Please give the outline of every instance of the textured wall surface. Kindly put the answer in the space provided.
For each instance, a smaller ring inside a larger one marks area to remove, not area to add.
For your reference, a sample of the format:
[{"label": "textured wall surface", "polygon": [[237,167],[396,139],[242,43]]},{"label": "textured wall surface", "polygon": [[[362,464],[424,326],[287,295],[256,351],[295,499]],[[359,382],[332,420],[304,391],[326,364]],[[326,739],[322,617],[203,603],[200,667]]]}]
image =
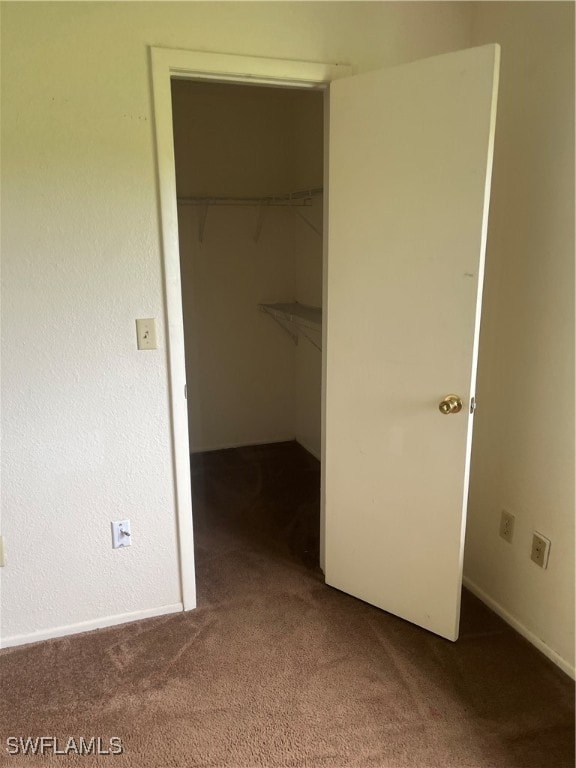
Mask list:
[{"label": "textured wall surface", "polygon": [[[459,48],[471,44],[472,3],[312,3],[103,3],[2,3],[2,288],[3,420],[2,531],[6,540],[8,565],[2,569],[2,638],[27,636],[140,611],[155,611],[179,603],[172,466],[163,321],[164,311],[147,45],[324,61],[344,61],[363,71]],[[466,571],[484,590],[567,660],[572,658],[573,521],[572,394],[572,228],[567,217],[573,206],[573,112],[566,106],[573,93],[573,18],[565,3],[479,3],[476,12],[474,43],[502,42],[502,78],[479,387],[482,403],[477,419]],[[134,317],[158,316],[160,350],[141,354],[135,350]],[[553,539],[550,568],[544,573],[526,558],[527,540],[533,527]],[[110,550],[109,520],[127,516],[133,520],[134,546],[120,553]],[[501,505],[517,515],[517,537],[511,552],[495,533]],[[543,411],[541,403],[553,396],[555,412]]]},{"label": "textured wall surface", "polygon": [[[2,94],[3,420],[2,531],[6,541],[8,564],[2,571],[2,638],[24,638],[82,628],[82,622],[105,623],[128,613],[163,610],[180,602],[176,540],[162,276],[148,45],[320,61],[344,61],[363,71],[467,46],[471,11],[462,3],[148,3],[2,3]],[[136,352],[134,318],[158,317],[159,350]],[[124,551],[111,550],[109,522],[126,516],[132,519],[134,545]]]},{"label": "textured wall surface", "polygon": [[[574,668],[574,95],[574,5],[570,3],[478,3],[475,16],[474,43],[497,41],[503,48],[478,384],[479,407],[476,418],[465,567],[465,574],[492,603],[561,658],[566,669]],[[542,570],[530,560],[531,536],[535,530],[552,540],[548,570]],[[516,516],[513,544],[506,543],[498,535],[500,515],[503,508]]]}]

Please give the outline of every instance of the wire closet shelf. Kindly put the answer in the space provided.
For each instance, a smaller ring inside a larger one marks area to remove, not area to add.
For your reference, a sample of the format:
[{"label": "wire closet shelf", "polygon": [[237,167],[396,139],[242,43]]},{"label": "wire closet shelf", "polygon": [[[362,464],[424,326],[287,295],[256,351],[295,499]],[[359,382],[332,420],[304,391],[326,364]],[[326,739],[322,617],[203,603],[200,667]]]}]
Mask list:
[{"label": "wire closet shelf", "polygon": [[301,304],[297,302],[291,303],[259,304],[258,308],[272,317],[292,338],[294,343],[298,343],[299,336],[306,337],[319,351],[322,347],[322,308]]},{"label": "wire closet shelf", "polygon": [[272,207],[288,207],[311,229],[319,236],[322,237],[322,231],[302,213],[301,208],[312,206],[313,198],[323,193],[323,187],[314,187],[277,195],[269,195],[257,197],[215,196],[177,197],[178,205],[196,207],[200,209],[198,228],[198,240],[203,243],[207,217],[209,208],[214,206],[245,207],[255,207],[260,208],[254,234],[254,242],[258,242],[264,221],[266,210]]}]

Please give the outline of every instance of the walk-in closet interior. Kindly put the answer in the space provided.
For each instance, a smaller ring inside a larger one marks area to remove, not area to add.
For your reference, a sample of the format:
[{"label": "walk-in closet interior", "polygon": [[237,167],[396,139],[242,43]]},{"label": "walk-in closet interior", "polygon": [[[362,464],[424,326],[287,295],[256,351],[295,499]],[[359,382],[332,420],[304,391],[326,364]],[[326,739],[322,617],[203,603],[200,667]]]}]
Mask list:
[{"label": "walk-in closet interior", "polygon": [[[174,79],[172,89],[179,232],[193,494],[206,480],[199,477],[203,467],[214,466],[215,456],[232,456],[225,449],[282,444],[294,441],[320,460],[322,342],[323,92]],[[279,453],[243,452],[242,457],[283,456]],[[193,515],[203,514],[198,500]]]}]

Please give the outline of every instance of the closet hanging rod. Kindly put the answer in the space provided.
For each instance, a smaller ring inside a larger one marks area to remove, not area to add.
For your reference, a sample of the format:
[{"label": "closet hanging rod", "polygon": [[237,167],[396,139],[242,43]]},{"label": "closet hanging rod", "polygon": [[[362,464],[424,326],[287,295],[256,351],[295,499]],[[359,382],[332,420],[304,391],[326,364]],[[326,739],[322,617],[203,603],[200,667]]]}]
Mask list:
[{"label": "closet hanging rod", "polygon": [[178,197],[177,202],[182,205],[199,206],[226,205],[232,206],[236,205],[259,206],[287,206],[294,205],[299,206],[310,205],[314,196],[322,193],[323,189],[319,187],[294,192],[281,195],[272,195],[257,197],[220,197],[216,196],[210,197]]}]

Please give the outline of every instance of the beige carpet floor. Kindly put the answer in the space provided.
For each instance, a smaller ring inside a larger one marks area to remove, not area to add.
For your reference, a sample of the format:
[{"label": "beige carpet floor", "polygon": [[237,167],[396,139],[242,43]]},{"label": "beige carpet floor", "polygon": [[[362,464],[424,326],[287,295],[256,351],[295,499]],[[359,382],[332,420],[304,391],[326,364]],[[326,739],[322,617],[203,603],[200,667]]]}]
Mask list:
[{"label": "beige carpet floor", "polygon": [[[198,610],[0,652],[0,766],[72,766],[262,768],[290,767],[325,768],[567,768],[574,765],[574,687],[572,682],[468,593],[464,592],[461,639],[453,644],[325,586],[317,566],[319,464],[294,443],[275,446],[225,451],[194,457],[193,474],[199,605]],[[122,738],[124,753],[116,756],[9,755],[5,747],[8,736],[58,736],[60,749],[72,737]]]}]

